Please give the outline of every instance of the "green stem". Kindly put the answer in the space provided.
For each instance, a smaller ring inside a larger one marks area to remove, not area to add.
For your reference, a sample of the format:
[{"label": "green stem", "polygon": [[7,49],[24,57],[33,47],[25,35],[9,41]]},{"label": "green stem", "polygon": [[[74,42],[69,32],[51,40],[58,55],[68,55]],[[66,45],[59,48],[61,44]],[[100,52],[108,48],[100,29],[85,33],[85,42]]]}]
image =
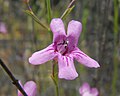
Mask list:
[{"label": "green stem", "polygon": [[50,29],[42,23],[41,22],[38,18],[34,13],[31,8],[28,2],[26,2],[26,4],[28,8],[28,10],[23,11],[28,14],[30,16],[39,24],[44,28],[48,30],[49,32]]},{"label": "green stem", "polygon": [[[46,0],[47,9],[46,7],[47,11],[47,18],[49,25],[50,23],[52,18],[51,17],[51,7],[50,0]],[[52,30],[48,30],[48,31],[50,34],[51,41],[52,41],[53,35],[51,31]]]},{"label": "green stem", "polygon": [[119,22],[118,17],[118,11],[119,9],[118,0],[114,0],[114,69],[113,74],[112,87],[112,96],[116,96],[116,88],[117,90],[116,86],[118,77],[118,63],[117,54],[116,56],[117,52],[117,42],[118,28],[118,20]]},{"label": "green stem", "polygon": [[44,28],[48,30],[50,30],[48,27],[41,23],[41,22],[33,12],[28,10],[23,11],[28,14],[30,16],[39,24]]},{"label": "green stem", "polygon": [[64,18],[72,11],[75,6],[74,4],[75,0],[72,0],[69,4],[67,8],[64,12],[60,18],[62,19],[66,19]]},{"label": "green stem", "polygon": [[59,96],[59,91],[58,82],[58,78],[57,69],[57,65],[53,59],[53,66],[52,73],[51,77],[54,83],[56,91],[56,96]]},{"label": "green stem", "polygon": [[[52,73],[51,77],[54,83],[56,91],[56,96],[59,96],[58,84],[58,80],[57,69],[56,65],[57,65],[53,59],[53,64],[52,69],[53,67],[52,72]],[[51,7],[50,0],[46,0],[47,8],[46,7],[47,11],[47,16],[48,22],[50,25],[51,19]],[[53,35],[51,31],[51,30],[48,30],[48,33],[49,31],[51,38],[51,42],[52,40]]]},{"label": "green stem", "polygon": [[57,85],[56,88],[56,96],[59,96],[59,90]]}]

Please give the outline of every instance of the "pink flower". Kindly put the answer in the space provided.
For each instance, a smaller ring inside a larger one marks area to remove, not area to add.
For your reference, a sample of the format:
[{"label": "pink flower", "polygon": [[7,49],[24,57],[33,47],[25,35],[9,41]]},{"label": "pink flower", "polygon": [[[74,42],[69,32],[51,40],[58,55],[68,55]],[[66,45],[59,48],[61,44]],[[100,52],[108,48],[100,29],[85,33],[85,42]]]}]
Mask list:
[{"label": "pink flower", "polygon": [[98,92],[97,88],[90,88],[89,84],[87,83],[85,83],[80,87],[79,92],[81,95],[82,96],[98,96],[99,92]]},{"label": "pink flower", "polygon": [[0,23],[0,33],[5,33],[3,34],[7,33],[7,31],[5,23],[1,22]]},{"label": "pink flower", "polygon": [[[28,81],[28,83],[27,81],[23,87],[20,81],[19,84],[20,82],[20,84],[23,88],[28,96],[36,96],[37,92],[37,87],[35,82],[33,81]],[[18,92],[18,96],[23,96],[21,92],[19,90]]]},{"label": "pink flower", "polygon": [[63,22],[60,18],[54,18],[56,19],[52,19],[50,26],[51,30],[53,33],[53,43],[46,48],[40,51],[36,52],[29,58],[29,62],[34,65],[38,65],[46,62],[55,58],[57,58],[58,62],[59,72],[58,74],[59,78],[63,78],[68,80],[72,80],[79,76],[75,69],[73,60],[74,58],[79,62],[84,65],[88,67],[93,67],[95,68],[100,67],[98,63],[94,60],[81,51],[77,46],[78,41],[80,34],[82,30],[82,24],[79,22],[74,20],[70,21],[68,25],[67,33],[66,35],[65,30]]}]

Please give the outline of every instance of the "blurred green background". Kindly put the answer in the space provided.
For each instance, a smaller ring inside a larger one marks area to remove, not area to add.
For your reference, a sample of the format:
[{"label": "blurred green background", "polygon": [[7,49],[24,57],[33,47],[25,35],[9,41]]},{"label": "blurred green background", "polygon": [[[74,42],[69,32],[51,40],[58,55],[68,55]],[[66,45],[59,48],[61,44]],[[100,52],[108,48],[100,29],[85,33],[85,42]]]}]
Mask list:
[{"label": "blurred green background", "polygon": [[[66,28],[69,21],[73,19],[82,22],[83,28],[79,41],[78,45],[80,49],[91,57],[98,61],[101,67],[97,69],[93,69],[85,67],[77,62],[75,64],[79,77],[72,81],[63,80],[59,80],[59,86],[60,96],[80,96],[78,90],[80,86],[81,86],[83,82],[89,82],[92,87],[97,87],[100,93],[100,96],[120,96],[120,26],[120,0],[76,0],[75,7],[72,11],[66,18],[64,21]],[[52,62],[50,61],[45,64],[37,66],[32,66],[34,65],[29,64],[28,59],[33,52],[40,50],[48,46],[51,42],[50,33],[44,29],[38,24],[29,16],[24,12],[27,8],[23,0],[0,0],[0,22],[4,23],[5,27],[6,27],[7,33],[0,32],[0,58],[3,59],[6,64],[10,69],[17,79],[21,80],[24,84],[26,81],[33,80],[37,83],[38,91],[38,96],[55,96],[55,87],[53,82],[50,76],[52,72]],[[12,84],[10,79],[2,68],[0,66],[0,96],[16,96],[17,92],[16,87]],[[47,13],[46,0],[30,0],[30,5],[32,9],[37,16],[45,25],[49,26],[47,17]],[[52,18],[57,18],[61,16],[67,7],[71,0],[51,0]]]}]

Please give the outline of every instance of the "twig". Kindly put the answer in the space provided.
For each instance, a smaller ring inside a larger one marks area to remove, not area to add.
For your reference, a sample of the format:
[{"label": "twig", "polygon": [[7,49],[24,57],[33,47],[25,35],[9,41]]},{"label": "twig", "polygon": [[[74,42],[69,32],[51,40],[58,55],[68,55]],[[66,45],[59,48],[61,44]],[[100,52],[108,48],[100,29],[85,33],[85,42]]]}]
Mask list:
[{"label": "twig", "polygon": [[0,64],[5,71],[9,76],[11,78],[12,82],[19,90],[24,96],[28,96],[21,86],[18,81],[13,75],[11,72],[0,58]]},{"label": "twig", "polygon": [[72,0],[69,4],[67,8],[67,9],[72,7],[74,5],[75,1],[76,0]]},{"label": "twig", "polygon": [[69,4],[64,12],[60,18],[63,19],[64,19],[64,17],[70,13],[74,7],[75,0],[72,0]]},{"label": "twig", "polygon": [[53,65],[52,68],[53,66],[52,73],[51,77],[55,85],[56,92],[56,96],[59,96],[59,92],[58,81],[58,74],[56,73],[57,71],[56,67],[57,68],[56,64],[57,65],[54,59],[53,61]]},{"label": "twig", "polygon": [[44,28],[48,30],[49,31],[50,30],[47,26],[42,23],[41,22],[39,19],[34,13],[31,8],[29,4],[29,2],[25,2],[28,9],[28,10],[23,11],[28,14],[30,16],[39,24]]}]

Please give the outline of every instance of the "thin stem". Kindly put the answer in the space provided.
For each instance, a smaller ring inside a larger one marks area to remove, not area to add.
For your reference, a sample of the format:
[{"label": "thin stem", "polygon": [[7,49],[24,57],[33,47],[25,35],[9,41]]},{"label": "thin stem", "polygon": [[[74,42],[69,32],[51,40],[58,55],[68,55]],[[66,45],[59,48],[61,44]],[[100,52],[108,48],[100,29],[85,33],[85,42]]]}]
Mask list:
[{"label": "thin stem", "polygon": [[31,16],[34,20],[44,28],[48,30],[49,31],[50,30],[47,26],[42,23],[41,22],[38,18],[34,13],[31,8],[28,2],[26,2],[26,4],[28,8],[28,10],[24,11],[26,13]]},{"label": "thin stem", "polygon": [[52,69],[52,75],[54,78],[55,74],[54,76],[55,71],[54,73],[55,69],[54,67],[55,67],[54,61],[51,62],[53,62]]},{"label": "thin stem", "polygon": [[[45,3],[46,1],[47,9],[46,7],[47,13],[47,20],[50,25],[50,23],[52,18],[51,15],[51,5],[50,0],[46,0]],[[51,41],[52,41],[53,35],[51,31],[52,30],[48,30],[48,31],[50,34]]]},{"label": "thin stem", "polygon": [[59,96],[59,89],[57,84],[56,87],[56,96]]},{"label": "thin stem", "polygon": [[29,3],[26,2],[26,4],[28,8],[29,11],[33,12],[29,4]]},{"label": "thin stem", "polygon": [[28,96],[21,86],[18,81],[13,75],[11,72],[0,58],[0,63],[2,67],[9,76],[13,82],[12,82],[19,90],[24,96]]},{"label": "thin stem", "polygon": [[76,0],[72,0],[69,4],[67,8],[67,9],[72,7],[74,5],[75,1]]},{"label": "thin stem", "polygon": [[59,96],[59,89],[58,84],[58,80],[57,67],[56,69],[57,63],[56,65],[55,60],[53,60],[53,64],[52,75],[51,77],[55,85],[56,92],[56,96]]},{"label": "thin stem", "polygon": [[63,19],[70,13],[75,6],[74,7],[75,0],[72,0],[69,4],[64,12],[60,18]]}]

